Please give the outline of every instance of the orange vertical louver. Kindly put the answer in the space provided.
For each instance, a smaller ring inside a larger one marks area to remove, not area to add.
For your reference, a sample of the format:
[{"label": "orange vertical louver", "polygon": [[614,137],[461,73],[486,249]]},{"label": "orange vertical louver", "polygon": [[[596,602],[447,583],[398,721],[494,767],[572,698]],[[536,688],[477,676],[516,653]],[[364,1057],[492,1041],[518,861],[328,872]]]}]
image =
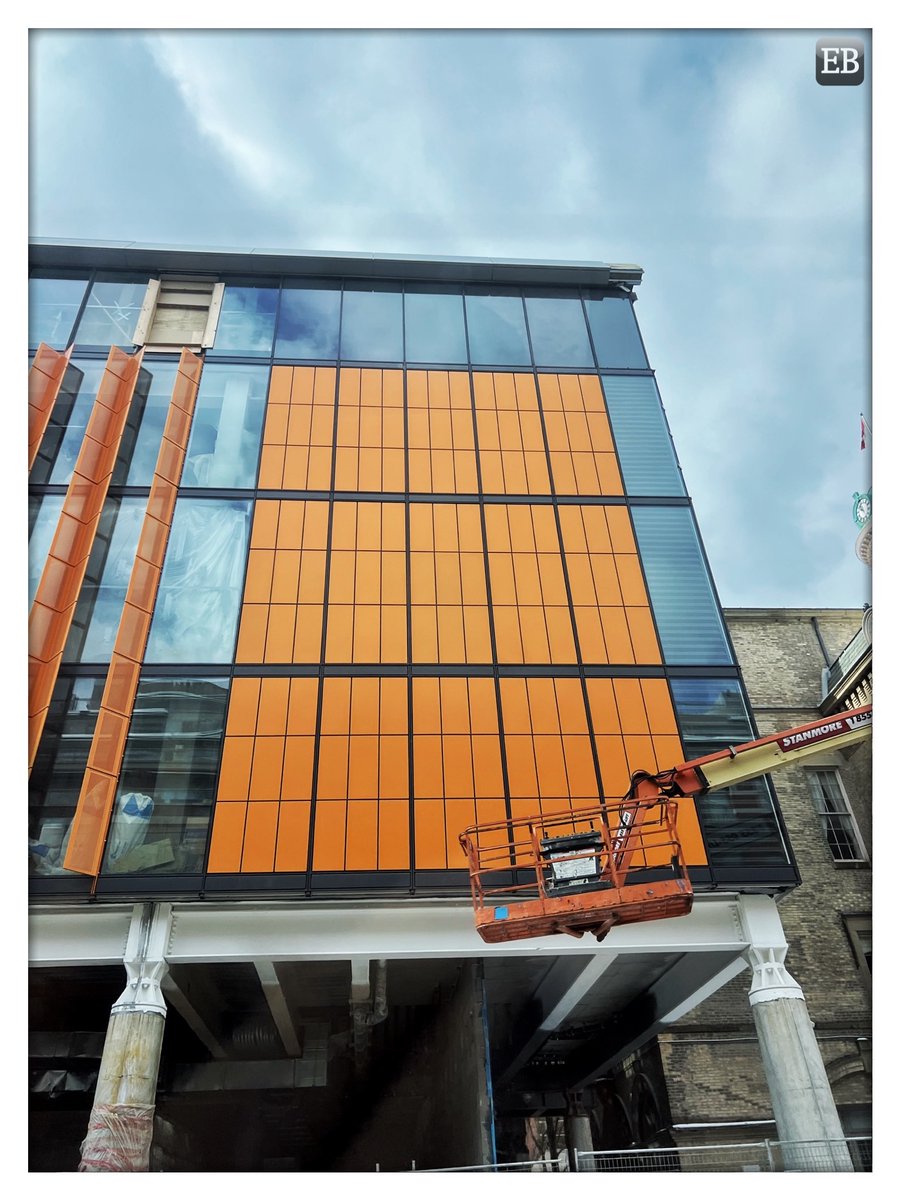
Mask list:
[{"label": "orange vertical louver", "polygon": [[188,350],[183,350],[153,478],[147,508],[112,655],[64,862],[65,869],[93,876],[98,874],[119,776],[166,549],[196,401],[202,360]]},{"label": "orange vertical louver", "polygon": [[32,468],[60,390],[63,378],[70,359],[71,347],[65,351],[56,351],[42,342],[36,351],[29,373],[29,447],[28,470]]},{"label": "orange vertical louver", "polygon": [[115,463],[142,359],[142,350],[133,356],[114,346],[110,353],[75,466],[29,618],[29,769],[33,765],[98,523]]}]

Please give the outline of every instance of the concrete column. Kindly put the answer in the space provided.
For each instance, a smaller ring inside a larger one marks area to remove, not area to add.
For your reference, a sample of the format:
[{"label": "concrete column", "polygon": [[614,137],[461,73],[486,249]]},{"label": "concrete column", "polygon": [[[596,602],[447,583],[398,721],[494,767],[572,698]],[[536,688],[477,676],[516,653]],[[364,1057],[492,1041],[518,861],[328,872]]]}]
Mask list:
[{"label": "concrete column", "polygon": [[590,1118],[578,1096],[570,1096],[565,1119],[565,1129],[570,1171],[596,1171],[596,1161],[592,1158],[578,1159],[576,1152],[583,1154],[591,1154],[594,1150]]},{"label": "concrete column", "polygon": [[87,1134],[81,1148],[80,1172],[148,1172],[159,1064],[165,1025],[166,1007],[160,985],[168,967],[164,956],[171,929],[171,905],[146,903],[135,906],[128,935],[124,964],[128,980],[125,990],[112,1007]]},{"label": "concrete column", "polygon": [[784,1168],[807,1171],[850,1171],[854,1170],[802,990],[784,967],[787,944],[774,900],[765,896],[742,896],[741,913],[751,944],[745,955],[753,971],[749,997],[780,1142],[801,1143],[784,1147]]}]

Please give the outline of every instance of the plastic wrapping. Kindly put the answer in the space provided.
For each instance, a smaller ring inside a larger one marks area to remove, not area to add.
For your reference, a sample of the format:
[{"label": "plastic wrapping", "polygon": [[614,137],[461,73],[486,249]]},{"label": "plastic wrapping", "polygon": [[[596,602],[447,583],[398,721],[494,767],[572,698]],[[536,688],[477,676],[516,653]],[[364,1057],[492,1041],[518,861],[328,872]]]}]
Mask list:
[{"label": "plastic wrapping", "polygon": [[149,1156],[153,1133],[154,1106],[95,1105],[92,1111],[87,1135],[81,1145],[81,1160],[78,1172],[147,1172],[149,1168]]}]

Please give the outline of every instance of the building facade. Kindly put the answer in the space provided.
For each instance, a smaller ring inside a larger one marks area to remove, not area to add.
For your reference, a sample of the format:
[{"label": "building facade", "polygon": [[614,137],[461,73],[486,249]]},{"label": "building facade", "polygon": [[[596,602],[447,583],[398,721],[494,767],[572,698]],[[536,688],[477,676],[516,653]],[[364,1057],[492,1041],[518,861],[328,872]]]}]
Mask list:
[{"label": "building facade", "polygon": [[[34,242],[31,252],[29,832],[35,1164],[76,1163],[87,1114],[108,1139],[112,1117],[156,1122],[156,1153],[198,1169],[372,1169],[375,1145],[386,1167],[457,1165],[523,1153],[528,1122],[543,1112],[575,1116],[583,1090],[743,967],[755,946],[784,957],[774,900],[799,882],[796,862],[771,782],[761,778],[679,806],[678,831],[696,898],[691,916],[614,930],[598,949],[558,936],[486,948],[474,933],[460,832],[472,824],[567,812],[625,794],[631,778],[756,736],[748,695],[718,601],[633,309],[642,270],[629,266],[298,255]],[[160,1024],[151,1102],[103,1098],[110,1011]],[[203,1133],[212,1105],[235,1136],[209,1144]],[[450,1081],[424,1102],[422,1078]],[[446,1050],[450,1044],[468,1048],[463,1067]],[[615,1145],[614,1126],[594,1136]]]}]

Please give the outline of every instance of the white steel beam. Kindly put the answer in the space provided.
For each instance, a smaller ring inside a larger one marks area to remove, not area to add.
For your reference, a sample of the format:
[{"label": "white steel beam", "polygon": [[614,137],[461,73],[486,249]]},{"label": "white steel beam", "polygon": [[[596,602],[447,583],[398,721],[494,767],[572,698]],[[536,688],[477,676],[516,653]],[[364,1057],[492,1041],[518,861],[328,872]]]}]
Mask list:
[{"label": "white steel beam", "polygon": [[287,1054],[292,1058],[300,1058],[303,1052],[275,965],[271,961],[256,959],[254,963],[271,1014]]}]

